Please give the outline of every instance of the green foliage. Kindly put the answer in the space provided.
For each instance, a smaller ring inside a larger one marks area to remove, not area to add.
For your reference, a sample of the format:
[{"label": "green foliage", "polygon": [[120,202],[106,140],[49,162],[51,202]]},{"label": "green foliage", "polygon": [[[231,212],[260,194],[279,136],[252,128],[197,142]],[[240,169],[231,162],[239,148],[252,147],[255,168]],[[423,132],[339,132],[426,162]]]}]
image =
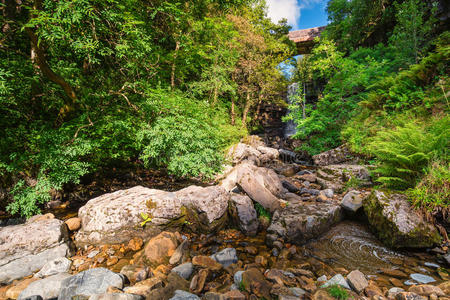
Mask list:
[{"label": "green foliage", "polygon": [[143,220],[140,224],[141,227],[144,227],[147,223],[152,222],[152,218],[147,214],[143,213],[141,213],[141,217]]},{"label": "green foliage", "polygon": [[[274,24],[265,16],[265,2],[244,0],[224,1],[61,0],[25,1],[6,1],[0,22],[5,25],[0,32],[0,125],[2,132],[0,139],[0,184],[2,189],[10,189],[14,198],[13,203],[0,198],[0,210],[8,206],[8,212],[28,217],[37,212],[55,191],[62,190],[69,184],[78,184],[85,175],[106,167],[136,164],[140,167],[165,169],[169,173],[179,177],[209,178],[221,168],[224,149],[248,133],[235,116],[241,112],[246,116],[254,113],[258,101],[274,101],[285,84],[276,66],[290,55],[292,45],[286,36],[288,29],[286,23]],[[248,102],[246,91],[251,92]]]},{"label": "green foliage", "polygon": [[343,300],[345,300],[349,298],[349,294],[347,290],[338,285],[333,285],[327,288],[327,293],[328,291],[329,295],[336,299]]},{"label": "green foliage", "polygon": [[408,196],[415,207],[420,207],[432,211],[436,208],[448,209],[450,206],[450,164],[448,160],[446,162],[442,161],[434,161],[427,169],[426,174],[416,187],[408,190]]},{"label": "green foliage", "polygon": [[255,203],[255,209],[257,213],[258,217],[262,217],[267,219],[270,223],[271,218],[271,214],[270,211],[266,210],[261,204],[257,203]]},{"label": "green foliage", "polygon": [[448,150],[450,146],[450,117],[445,117],[434,121],[426,127],[414,122],[409,122],[394,129],[379,131],[369,144],[369,151],[377,158],[378,164],[378,168],[374,171],[381,175],[377,180],[387,186],[400,189],[404,189],[413,187],[425,172],[425,169],[432,158],[443,157],[448,157]]},{"label": "green foliage", "polygon": [[244,282],[241,280],[239,284],[239,285],[238,289],[243,292],[247,290],[246,289]]}]

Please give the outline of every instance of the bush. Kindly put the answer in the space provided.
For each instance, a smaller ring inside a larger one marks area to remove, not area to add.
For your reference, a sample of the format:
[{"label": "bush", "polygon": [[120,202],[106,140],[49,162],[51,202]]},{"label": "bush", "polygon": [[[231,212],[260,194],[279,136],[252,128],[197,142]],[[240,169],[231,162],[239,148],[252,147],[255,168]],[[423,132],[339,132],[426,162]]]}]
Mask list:
[{"label": "bush", "polygon": [[430,161],[437,157],[445,158],[450,145],[450,117],[446,116],[441,119],[436,119],[425,125],[415,123],[414,120],[402,126],[392,129],[382,130],[375,136],[369,144],[368,148],[372,155],[376,157],[379,167],[374,171],[381,176],[376,180],[386,186],[398,189],[405,189],[414,187],[418,180],[423,176]]},{"label": "bush", "polygon": [[436,161],[431,164],[431,166],[427,169],[427,173],[415,188],[409,190],[408,193],[410,199],[414,206],[427,209],[429,212],[438,207],[446,209],[450,208],[450,162]]}]

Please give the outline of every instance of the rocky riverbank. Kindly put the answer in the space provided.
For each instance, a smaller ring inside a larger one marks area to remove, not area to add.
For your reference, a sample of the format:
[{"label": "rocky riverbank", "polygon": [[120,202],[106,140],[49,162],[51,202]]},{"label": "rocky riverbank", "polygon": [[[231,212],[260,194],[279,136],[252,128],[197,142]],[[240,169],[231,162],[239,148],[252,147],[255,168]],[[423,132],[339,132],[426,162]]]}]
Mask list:
[{"label": "rocky riverbank", "polygon": [[[345,149],[341,148],[313,157],[316,167],[306,167],[295,163],[281,150],[267,147],[256,137],[251,137],[229,150],[231,164],[212,186],[192,186],[172,192],[138,186],[93,198],[78,210],[78,216],[62,221],[50,214],[34,217],[23,224],[0,227],[0,299],[27,299],[175,299],[333,299],[330,287],[345,290],[348,297],[359,299],[450,299],[449,255],[436,228],[411,208],[404,195],[372,190],[369,172],[366,166],[358,165]],[[431,253],[407,252],[413,248],[433,248]]]}]

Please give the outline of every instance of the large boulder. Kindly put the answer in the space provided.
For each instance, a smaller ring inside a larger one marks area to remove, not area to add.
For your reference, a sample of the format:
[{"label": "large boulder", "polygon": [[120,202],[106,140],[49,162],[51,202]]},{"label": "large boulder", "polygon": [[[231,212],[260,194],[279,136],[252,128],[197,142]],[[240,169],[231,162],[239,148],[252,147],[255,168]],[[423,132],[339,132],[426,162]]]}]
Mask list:
[{"label": "large boulder", "polygon": [[313,156],[312,158],[315,165],[322,166],[338,164],[350,161],[354,158],[349,150],[346,145],[341,145],[341,146]]},{"label": "large boulder", "polygon": [[312,239],[316,238],[330,229],[334,225],[342,220],[343,216],[342,208],[339,205],[327,203],[318,203],[316,204],[302,204],[290,205],[287,207],[276,211],[273,215],[271,224],[267,230],[269,234],[268,237],[275,239],[279,237],[283,238],[285,242],[288,242],[301,245]]},{"label": "large boulder", "polygon": [[[75,242],[80,246],[88,244],[112,244],[125,242],[134,237],[140,237],[144,239],[154,236],[160,232],[162,225],[174,227],[184,225],[194,226],[205,231],[214,231],[225,223],[227,215],[228,202],[230,197],[228,192],[220,186],[211,186],[207,187],[191,186],[176,192],[170,192],[137,186],[129,189],[103,195],[91,200],[79,210],[79,216],[82,221],[82,227],[75,236]],[[139,225],[143,220],[141,214],[146,213],[151,220],[143,227]]]},{"label": "large boulder", "polygon": [[441,238],[436,228],[424,219],[422,215],[415,211],[408,201],[407,196],[400,194],[389,193],[380,191],[373,191],[370,196],[364,199],[363,204],[364,209],[371,227],[380,240],[384,242],[387,246],[394,248],[419,248],[430,247],[440,242]]},{"label": "large boulder", "polygon": [[221,186],[228,190],[232,190],[235,185],[239,186],[253,201],[257,202],[267,209],[273,211],[279,208],[281,204],[279,198],[283,198],[286,192],[285,188],[283,186],[281,181],[275,172],[271,169],[259,167],[246,163],[241,163],[232,170],[225,179],[221,182]]},{"label": "large boulder", "polygon": [[0,229],[0,283],[8,283],[16,279],[31,275],[41,269],[44,265],[57,258],[64,257],[70,254],[68,231],[66,225],[60,220],[52,218],[51,219],[35,217],[24,224],[4,227]]},{"label": "large boulder", "polygon": [[253,205],[253,201],[247,196],[233,193],[231,197],[231,201],[230,205],[231,215],[234,219],[233,221],[237,224],[241,231],[247,235],[256,235],[259,225],[257,213]]},{"label": "large boulder", "polygon": [[233,164],[237,164],[243,161],[248,161],[253,163],[257,165],[260,163],[259,158],[261,156],[261,152],[249,145],[242,143],[237,143],[239,144],[234,145],[230,148],[228,152],[227,157]]},{"label": "large boulder", "polygon": [[344,164],[342,165],[329,165],[321,167],[317,170],[316,175],[316,180],[318,184],[322,186],[323,189],[331,189],[335,192],[339,193],[343,191],[346,186],[357,187],[366,187],[372,184],[370,175],[367,167],[360,165],[352,165]]}]

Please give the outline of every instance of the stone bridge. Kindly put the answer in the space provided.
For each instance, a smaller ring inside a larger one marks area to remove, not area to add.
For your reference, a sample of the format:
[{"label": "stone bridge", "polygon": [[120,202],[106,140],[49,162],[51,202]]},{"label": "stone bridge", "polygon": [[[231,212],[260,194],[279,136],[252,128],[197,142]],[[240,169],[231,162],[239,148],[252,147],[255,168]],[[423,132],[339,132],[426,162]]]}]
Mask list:
[{"label": "stone bridge", "polygon": [[322,27],[317,27],[289,32],[288,36],[290,40],[294,42],[296,44],[297,48],[297,54],[309,54],[311,51],[315,43],[314,40],[315,38],[320,36],[321,32],[327,27],[325,26],[320,26]]}]

